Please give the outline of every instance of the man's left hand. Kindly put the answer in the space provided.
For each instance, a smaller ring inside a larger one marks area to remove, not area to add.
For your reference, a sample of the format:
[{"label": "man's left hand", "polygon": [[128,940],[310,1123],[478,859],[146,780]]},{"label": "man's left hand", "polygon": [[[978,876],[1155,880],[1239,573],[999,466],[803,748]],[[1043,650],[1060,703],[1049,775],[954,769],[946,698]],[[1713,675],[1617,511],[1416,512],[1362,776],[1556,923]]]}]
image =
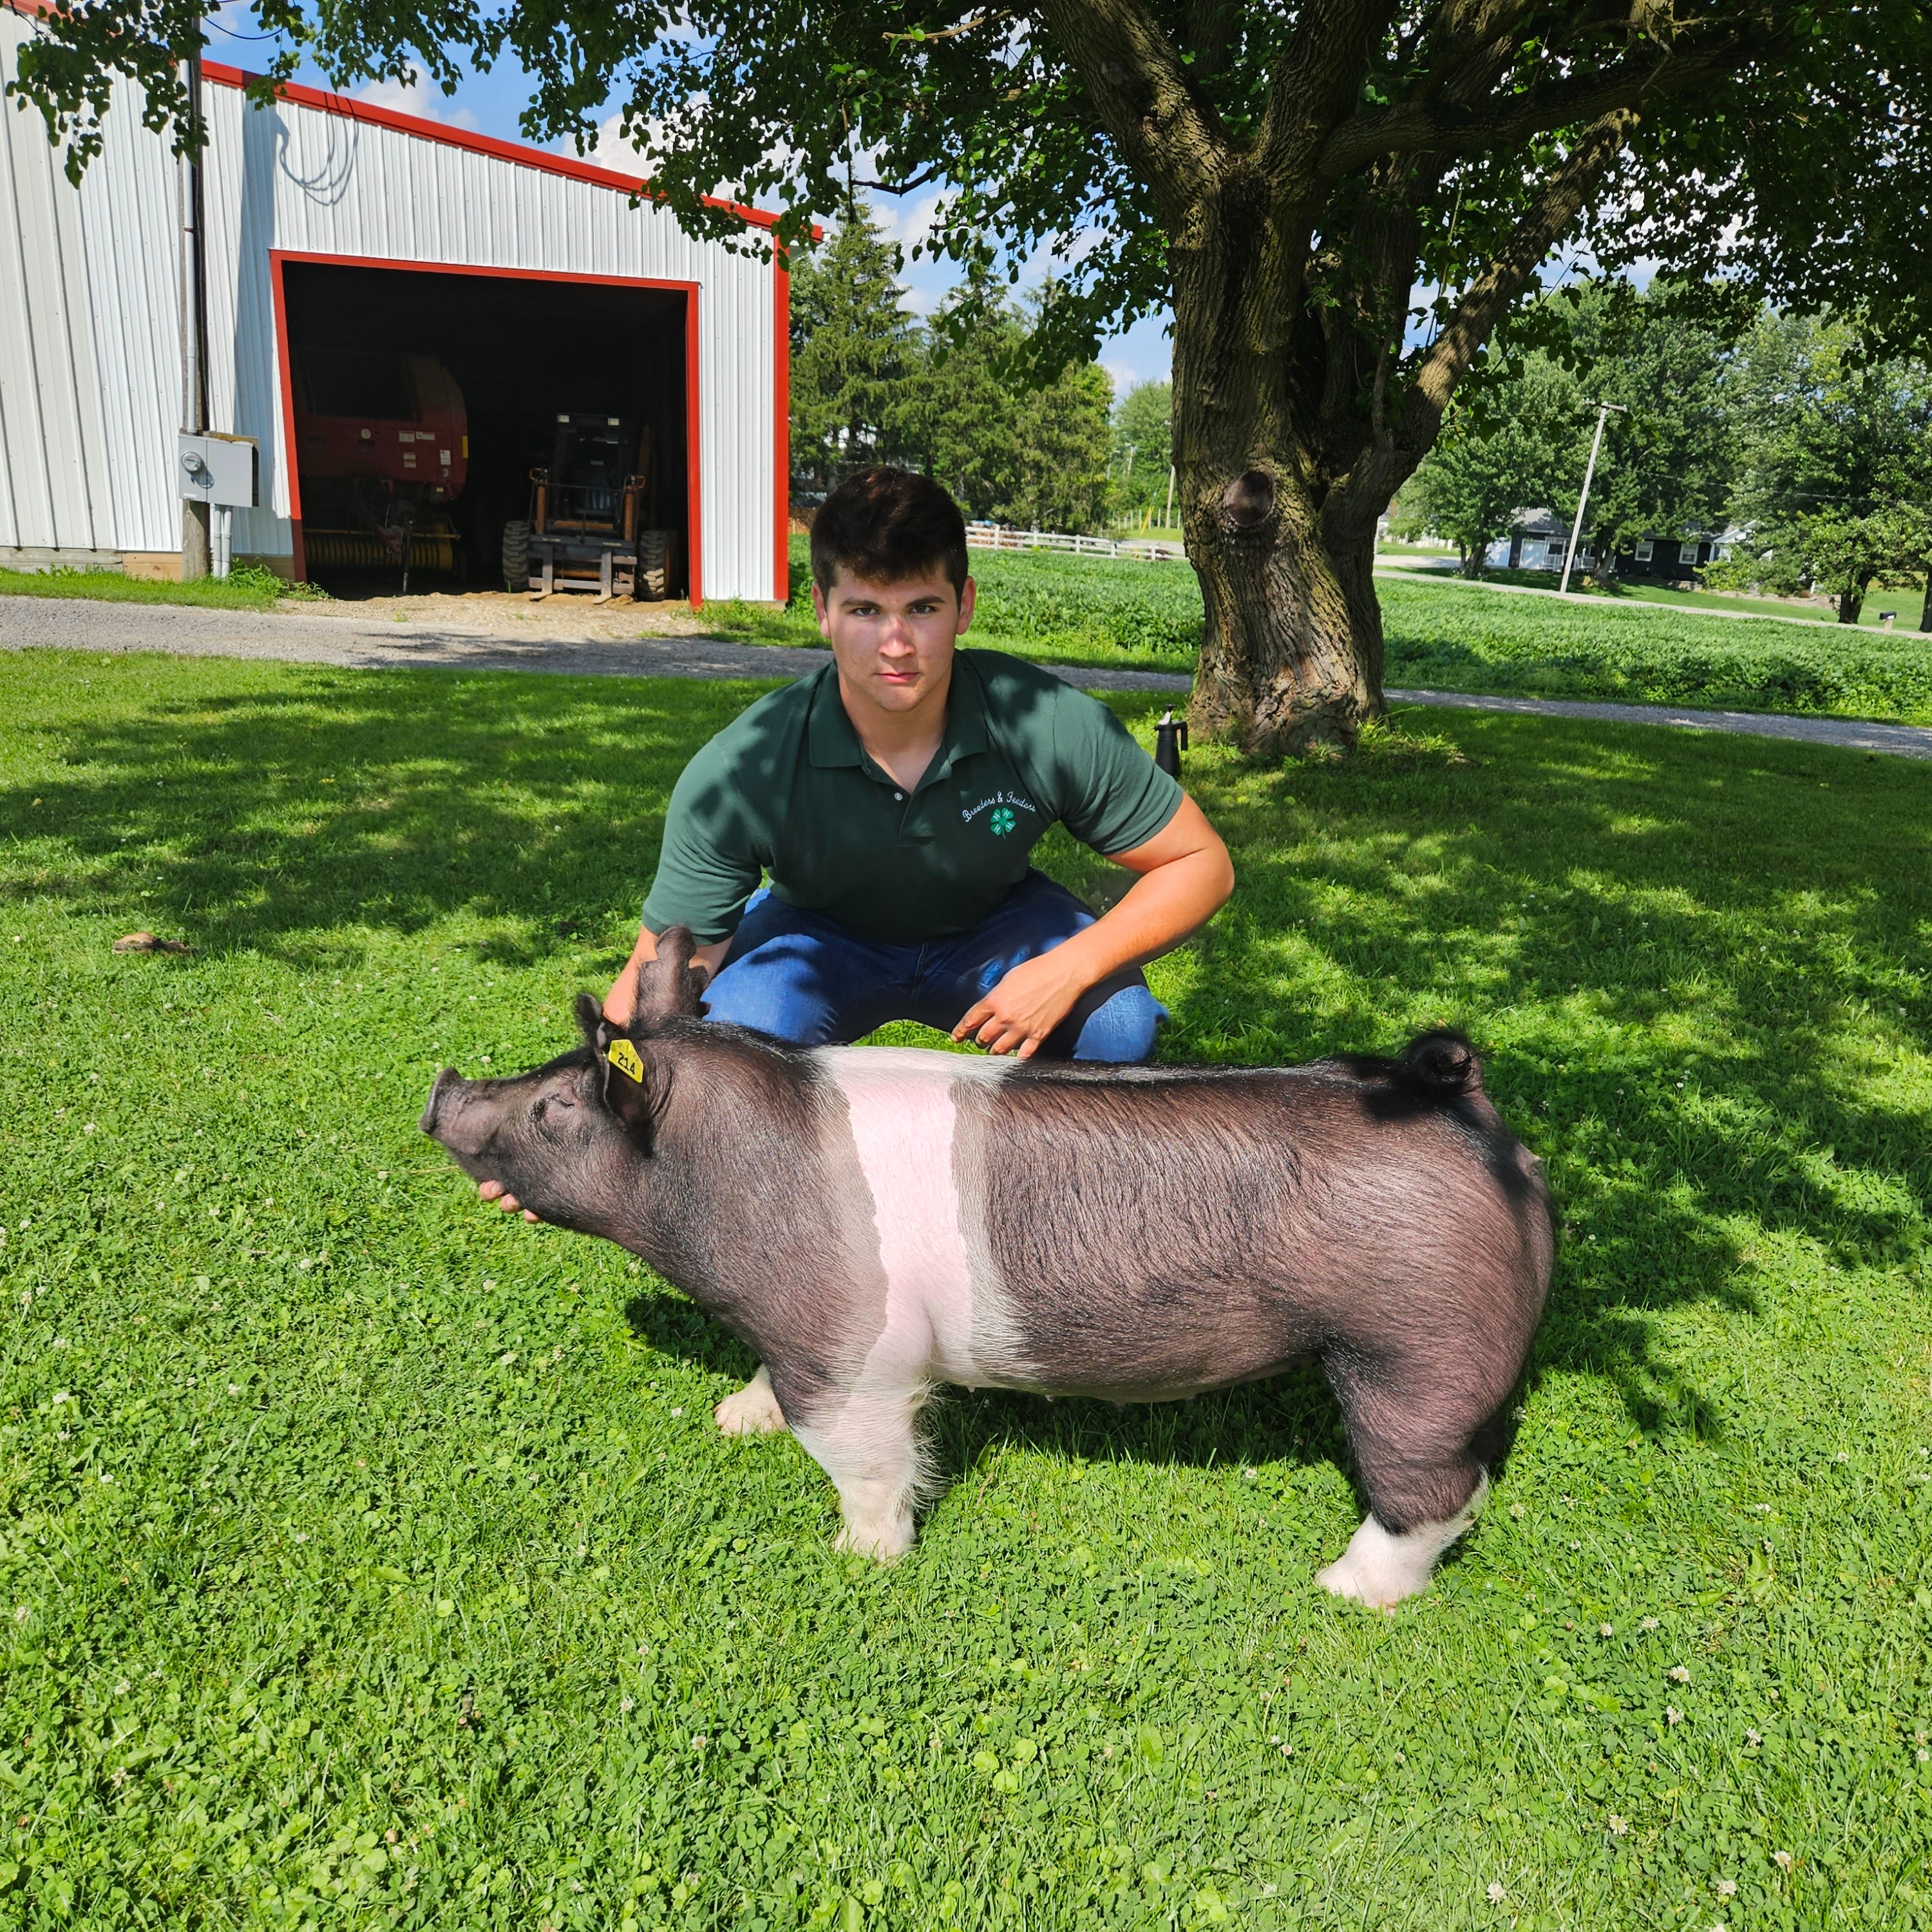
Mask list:
[{"label": "man's left hand", "polygon": [[970,1037],[993,1054],[1016,1053],[1022,1059],[1031,1057],[1066,1017],[1091,982],[1076,956],[1062,958],[1075,950],[1068,944],[1013,968],[962,1017],[951,1035],[956,1041]]}]

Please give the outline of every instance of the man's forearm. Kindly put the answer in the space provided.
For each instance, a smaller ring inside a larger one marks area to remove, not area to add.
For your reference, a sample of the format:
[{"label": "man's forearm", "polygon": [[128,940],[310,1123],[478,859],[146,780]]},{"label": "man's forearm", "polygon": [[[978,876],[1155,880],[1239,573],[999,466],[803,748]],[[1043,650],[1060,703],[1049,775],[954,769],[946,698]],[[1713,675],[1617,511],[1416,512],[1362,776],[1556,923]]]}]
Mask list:
[{"label": "man's forearm", "polygon": [[1142,874],[1117,904],[1094,924],[1054,949],[1066,966],[1078,962],[1080,976],[1089,986],[1128,968],[1142,965],[1175,947],[1204,924],[1229,896],[1233,875],[1224,850],[1217,848],[1187,854]]}]

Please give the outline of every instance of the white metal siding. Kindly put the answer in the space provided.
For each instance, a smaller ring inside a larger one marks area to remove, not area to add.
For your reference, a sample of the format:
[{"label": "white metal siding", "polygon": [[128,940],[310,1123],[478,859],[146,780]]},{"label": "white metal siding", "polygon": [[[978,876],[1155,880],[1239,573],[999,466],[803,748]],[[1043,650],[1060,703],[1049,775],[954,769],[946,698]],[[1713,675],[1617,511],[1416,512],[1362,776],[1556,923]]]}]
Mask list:
[{"label": "white metal siding", "polygon": [[[238,553],[286,555],[292,545],[269,251],[697,284],[700,581],[706,598],[783,596],[774,572],[778,527],[773,271],[770,263],[686,236],[668,214],[604,188],[302,104],[253,109],[238,88],[210,85],[206,170],[211,426],[257,437],[262,447],[262,508],[237,514],[233,545]],[[105,146],[77,196],[66,183],[37,116],[6,113],[0,146],[16,232],[0,243],[0,543],[163,550],[179,543],[171,466],[180,376],[176,320],[174,168],[164,140],[141,128],[136,98],[116,96]],[[28,24],[0,6],[0,67],[9,78]]]}]

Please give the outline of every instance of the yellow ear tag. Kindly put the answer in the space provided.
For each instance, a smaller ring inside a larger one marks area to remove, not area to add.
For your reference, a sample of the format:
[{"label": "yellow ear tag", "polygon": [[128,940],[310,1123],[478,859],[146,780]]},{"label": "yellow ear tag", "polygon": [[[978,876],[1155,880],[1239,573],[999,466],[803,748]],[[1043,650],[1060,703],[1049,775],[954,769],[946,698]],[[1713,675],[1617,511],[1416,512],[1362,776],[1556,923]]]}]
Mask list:
[{"label": "yellow ear tag", "polygon": [[622,1072],[634,1082],[641,1084],[644,1076],[644,1068],[640,1055],[630,1040],[620,1038],[612,1043],[608,1051],[608,1058],[610,1064]]}]

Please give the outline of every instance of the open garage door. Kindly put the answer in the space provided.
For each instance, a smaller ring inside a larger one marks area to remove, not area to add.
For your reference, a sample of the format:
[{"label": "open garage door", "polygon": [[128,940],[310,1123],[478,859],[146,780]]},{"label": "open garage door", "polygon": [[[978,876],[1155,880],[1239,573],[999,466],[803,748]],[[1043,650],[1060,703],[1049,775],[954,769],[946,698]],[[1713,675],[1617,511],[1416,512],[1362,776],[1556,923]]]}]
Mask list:
[{"label": "open garage door", "polygon": [[406,567],[412,588],[499,590],[531,565],[530,524],[572,523],[557,550],[590,557],[588,572],[560,560],[556,586],[651,597],[687,593],[698,496],[691,441],[694,332],[687,286],[394,266],[278,256],[298,568],[311,579],[345,594],[394,592]]}]

